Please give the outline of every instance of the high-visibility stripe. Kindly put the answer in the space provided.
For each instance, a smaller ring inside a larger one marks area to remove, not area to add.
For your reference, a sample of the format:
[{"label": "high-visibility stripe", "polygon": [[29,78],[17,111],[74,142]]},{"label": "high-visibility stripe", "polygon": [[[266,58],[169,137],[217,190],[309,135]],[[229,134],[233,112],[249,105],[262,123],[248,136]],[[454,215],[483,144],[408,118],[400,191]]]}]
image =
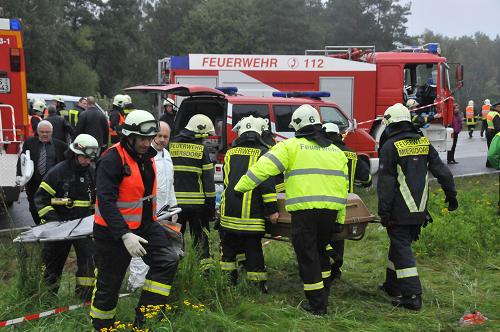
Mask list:
[{"label": "high-visibility stripe", "polygon": [[192,172],[200,174],[202,173],[202,169],[200,167],[181,165],[174,165],[174,171],[179,171]]},{"label": "high-visibility stripe", "polygon": [[77,285],[86,286],[93,286],[96,280],[96,278],[92,277],[76,277],[76,281]]},{"label": "high-visibility stripe", "polygon": [[146,279],[143,288],[143,290],[158,294],[165,296],[169,296],[171,287],[170,285]]},{"label": "high-visibility stripe", "polygon": [[307,169],[296,169],[292,171],[285,174],[285,179],[286,179],[292,176],[305,175],[323,175],[336,176],[340,176],[345,178],[348,179],[348,175],[346,175],[343,171],[337,170],[322,169],[316,168],[309,168]]},{"label": "high-visibility stripe", "polygon": [[410,277],[414,277],[418,276],[418,272],[416,267],[409,267],[411,268],[400,269],[396,269],[396,274],[398,279],[406,278]]},{"label": "high-visibility stripe", "polygon": [[398,163],[397,168],[398,178],[397,178],[399,185],[400,191],[407,206],[410,212],[414,213],[417,212],[424,212],[427,199],[428,185],[428,176],[426,176],[425,181],[425,185],[424,190],[420,204],[418,209],[417,206],[409,188],[406,182],[406,178],[404,174],[400,165]]},{"label": "high-visibility stripe", "polygon": [[206,192],[204,193],[205,197],[209,198],[216,197],[216,192]]},{"label": "high-visibility stripe", "polygon": [[396,270],[395,267],[394,263],[392,261],[388,260],[387,263],[387,269],[394,271]]},{"label": "high-visibility stripe", "polygon": [[[212,258],[205,258],[200,260],[200,270],[203,271],[204,271],[214,266],[214,262]],[[205,230],[205,228],[202,229]]]},{"label": "high-visibility stripe", "polygon": [[210,170],[214,168],[214,165],[211,163],[209,164],[202,165],[202,169],[203,171]]},{"label": "high-visibility stripe", "polygon": [[257,221],[250,221],[246,219],[238,219],[234,220],[230,219],[226,219],[223,215],[221,218],[221,225],[222,227],[241,231],[247,231],[264,232],[265,230],[265,224],[263,219],[260,220],[256,222]]},{"label": "high-visibility stripe", "polygon": [[331,270],[327,270],[329,271],[322,271],[322,278],[325,279],[331,277]]},{"label": "high-visibility stripe", "polygon": [[221,270],[226,271],[230,271],[238,269],[235,261],[229,262],[222,261],[220,262],[221,268]]},{"label": "high-visibility stripe", "polygon": [[236,262],[238,263],[242,262],[246,260],[246,256],[245,253],[239,253],[241,254],[237,254],[236,257]]},{"label": "high-visibility stripe", "polygon": [[275,202],[277,201],[277,193],[270,193],[268,194],[263,194],[262,197],[264,203]]},{"label": "high-visibility stripe", "polygon": [[299,203],[312,202],[331,202],[343,204],[346,204],[347,200],[346,198],[342,198],[333,196],[317,195],[313,195],[315,196],[305,196],[288,199],[285,200],[286,205],[290,205]]},{"label": "high-visibility stripe", "polygon": [[79,200],[75,200],[74,202],[73,200],[73,206],[76,207],[88,207],[92,206],[92,202],[90,201]]},{"label": "high-visibility stripe", "polygon": [[265,281],[268,279],[267,276],[267,272],[247,272],[247,280],[254,281]]},{"label": "high-visibility stripe", "polygon": [[134,208],[142,207],[143,202],[146,201],[150,200],[154,203],[156,203],[157,197],[156,199],[156,195],[148,195],[136,201],[124,201],[118,200],[117,199],[116,204],[119,209]]},{"label": "high-visibility stripe", "polygon": [[306,291],[310,291],[317,290],[325,288],[324,287],[323,281],[320,281],[320,282],[312,284],[304,284],[304,290]]},{"label": "high-visibility stripe", "polygon": [[205,200],[203,199],[195,199],[183,198],[177,197],[176,199],[178,204],[180,205],[183,204],[204,204],[205,202]]},{"label": "high-visibility stripe", "polygon": [[177,192],[177,191],[175,192],[176,196],[180,197],[184,197],[201,198],[205,198],[204,193],[200,192]]},{"label": "high-visibility stripe", "polygon": [[251,170],[248,170],[246,174],[256,185],[258,185],[263,182],[263,181],[258,178]]},{"label": "high-visibility stripe", "polygon": [[90,312],[90,316],[93,318],[106,320],[107,319],[112,319],[115,317],[116,313],[116,308],[107,311],[98,309],[92,305],[91,304]]},{"label": "high-visibility stripe", "polygon": [[285,189],[285,184],[283,183],[278,183],[280,184],[276,184],[275,188],[277,193],[283,192]]},{"label": "high-visibility stripe", "polygon": [[42,217],[50,211],[55,211],[55,209],[50,205],[48,206],[46,206],[39,210],[38,213],[39,217]]},{"label": "high-visibility stripe", "polygon": [[55,196],[56,192],[49,184],[44,181],[40,183],[40,188],[42,188],[50,194],[51,196]]},{"label": "high-visibility stripe", "polygon": [[281,161],[275,156],[269,152],[267,152],[267,153],[262,156],[265,157],[266,157],[272,161],[277,167],[280,172],[284,172],[285,170],[285,168]]},{"label": "high-visibility stripe", "polygon": [[329,243],[326,247],[326,251],[332,251],[333,249],[333,248]]}]

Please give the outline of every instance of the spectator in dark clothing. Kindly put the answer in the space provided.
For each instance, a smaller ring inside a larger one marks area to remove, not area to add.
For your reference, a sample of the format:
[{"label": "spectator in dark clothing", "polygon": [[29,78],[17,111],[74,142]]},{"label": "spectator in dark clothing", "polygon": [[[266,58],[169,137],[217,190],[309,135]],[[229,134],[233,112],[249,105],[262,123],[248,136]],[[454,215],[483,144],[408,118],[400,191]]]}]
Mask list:
[{"label": "spectator in dark clothing", "polygon": [[75,137],[81,134],[88,134],[92,136],[97,140],[102,152],[107,148],[109,140],[109,130],[108,121],[106,116],[101,110],[96,107],[95,102],[95,98],[91,96],[87,98],[88,107],[85,112],[79,114],[79,119],[77,125],[75,129],[74,136]]},{"label": "spectator in dark clothing", "polygon": [[159,120],[167,123],[170,127],[173,132],[174,129],[174,119],[175,121],[176,110],[174,109],[175,105],[174,101],[172,99],[168,98],[163,102],[164,112],[160,117]]},{"label": "spectator in dark clothing", "polygon": [[70,142],[73,132],[73,130],[69,124],[63,116],[57,114],[57,109],[53,106],[49,106],[48,111],[49,116],[45,119],[52,124],[53,128],[53,132],[52,136],[57,139],[66,143]]},{"label": "spectator in dark clothing", "polygon": [[453,134],[452,133],[453,140],[453,144],[451,150],[448,151],[447,158],[447,163],[450,164],[458,164],[458,163],[454,158],[456,146],[457,144],[458,136],[462,129],[462,116],[459,107],[459,105],[455,103],[454,106],[454,110],[452,122]]},{"label": "spectator in dark clothing", "polygon": [[[53,128],[51,123],[43,119],[38,125],[37,132],[39,136],[31,137],[24,142],[22,150],[22,153],[26,153],[28,149],[30,152],[30,158],[33,162],[34,166],[34,171],[30,180],[26,183],[25,187],[29,205],[29,209],[34,221],[36,225],[40,224],[40,219],[38,215],[38,211],[35,205],[34,200],[35,193],[39,187],[45,174],[54,166],[65,159],[64,153],[67,148],[67,144],[52,137]],[[19,158],[17,165],[17,176],[21,176],[21,163]]]}]

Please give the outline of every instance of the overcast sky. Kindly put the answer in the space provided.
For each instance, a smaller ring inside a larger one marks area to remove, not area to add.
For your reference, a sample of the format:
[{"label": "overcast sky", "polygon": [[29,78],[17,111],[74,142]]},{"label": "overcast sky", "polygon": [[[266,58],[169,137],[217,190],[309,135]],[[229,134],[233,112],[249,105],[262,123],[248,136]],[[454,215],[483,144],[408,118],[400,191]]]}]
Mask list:
[{"label": "overcast sky", "polygon": [[[415,35],[422,34],[425,29],[447,36],[454,37],[466,35],[472,35],[479,30],[494,39],[500,32],[500,0],[412,0],[411,15],[409,16],[407,25],[409,35]],[[408,3],[410,0],[399,0],[403,3]]]}]

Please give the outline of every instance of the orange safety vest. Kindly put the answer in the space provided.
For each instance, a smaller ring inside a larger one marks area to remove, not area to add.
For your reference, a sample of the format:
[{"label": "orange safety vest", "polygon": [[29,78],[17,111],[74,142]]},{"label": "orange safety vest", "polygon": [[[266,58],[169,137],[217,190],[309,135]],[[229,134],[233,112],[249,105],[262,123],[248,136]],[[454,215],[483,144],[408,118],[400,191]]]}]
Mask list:
[{"label": "orange safety vest", "polygon": [[475,121],[474,110],[472,106],[467,106],[466,109],[466,123],[469,124],[475,124]]},{"label": "orange safety vest", "polygon": [[32,137],[35,134],[32,127],[32,119],[33,117],[38,118],[41,122],[42,118],[40,116],[36,115],[29,115],[29,120],[28,133],[28,137]]},{"label": "orange safety vest", "polygon": [[[109,132],[111,136],[117,136],[119,135],[117,131],[116,131],[111,127],[111,123],[109,121]],[[120,113],[119,125],[122,125],[124,123],[125,119]]]},{"label": "orange safety vest", "polygon": [[[109,148],[105,153],[111,149],[116,148],[122,160],[122,165],[126,164],[130,167],[131,175],[129,176],[124,176],[122,182],[120,183],[118,197],[116,203],[118,209],[125,220],[129,229],[133,230],[139,228],[141,223],[143,208],[143,201],[152,199],[153,221],[156,221],[156,198],[157,186],[156,177],[153,184],[152,194],[148,196],[144,197],[144,192],[145,190],[138,164],[122,146],[118,143]],[[97,224],[107,227],[107,223],[101,215],[98,206],[98,200],[96,200],[94,219]],[[153,168],[156,175],[156,165],[153,157],[151,158],[153,163]]]},{"label": "orange safety vest", "polygon": [[485,122],[486,121],[488,113],[489,113],[491,106],[489,105],[484,104],[482,107],[482,118]]}]

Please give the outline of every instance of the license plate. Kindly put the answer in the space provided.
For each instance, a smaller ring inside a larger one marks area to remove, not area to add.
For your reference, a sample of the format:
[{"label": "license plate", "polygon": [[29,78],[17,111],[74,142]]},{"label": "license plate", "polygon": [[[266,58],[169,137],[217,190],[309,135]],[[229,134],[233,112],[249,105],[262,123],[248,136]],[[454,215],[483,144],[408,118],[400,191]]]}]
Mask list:
[{"label": "license plate", "polygon": [[9,93],[10,91],[10,79],[8,78],[0,78],[0,93]]}]

